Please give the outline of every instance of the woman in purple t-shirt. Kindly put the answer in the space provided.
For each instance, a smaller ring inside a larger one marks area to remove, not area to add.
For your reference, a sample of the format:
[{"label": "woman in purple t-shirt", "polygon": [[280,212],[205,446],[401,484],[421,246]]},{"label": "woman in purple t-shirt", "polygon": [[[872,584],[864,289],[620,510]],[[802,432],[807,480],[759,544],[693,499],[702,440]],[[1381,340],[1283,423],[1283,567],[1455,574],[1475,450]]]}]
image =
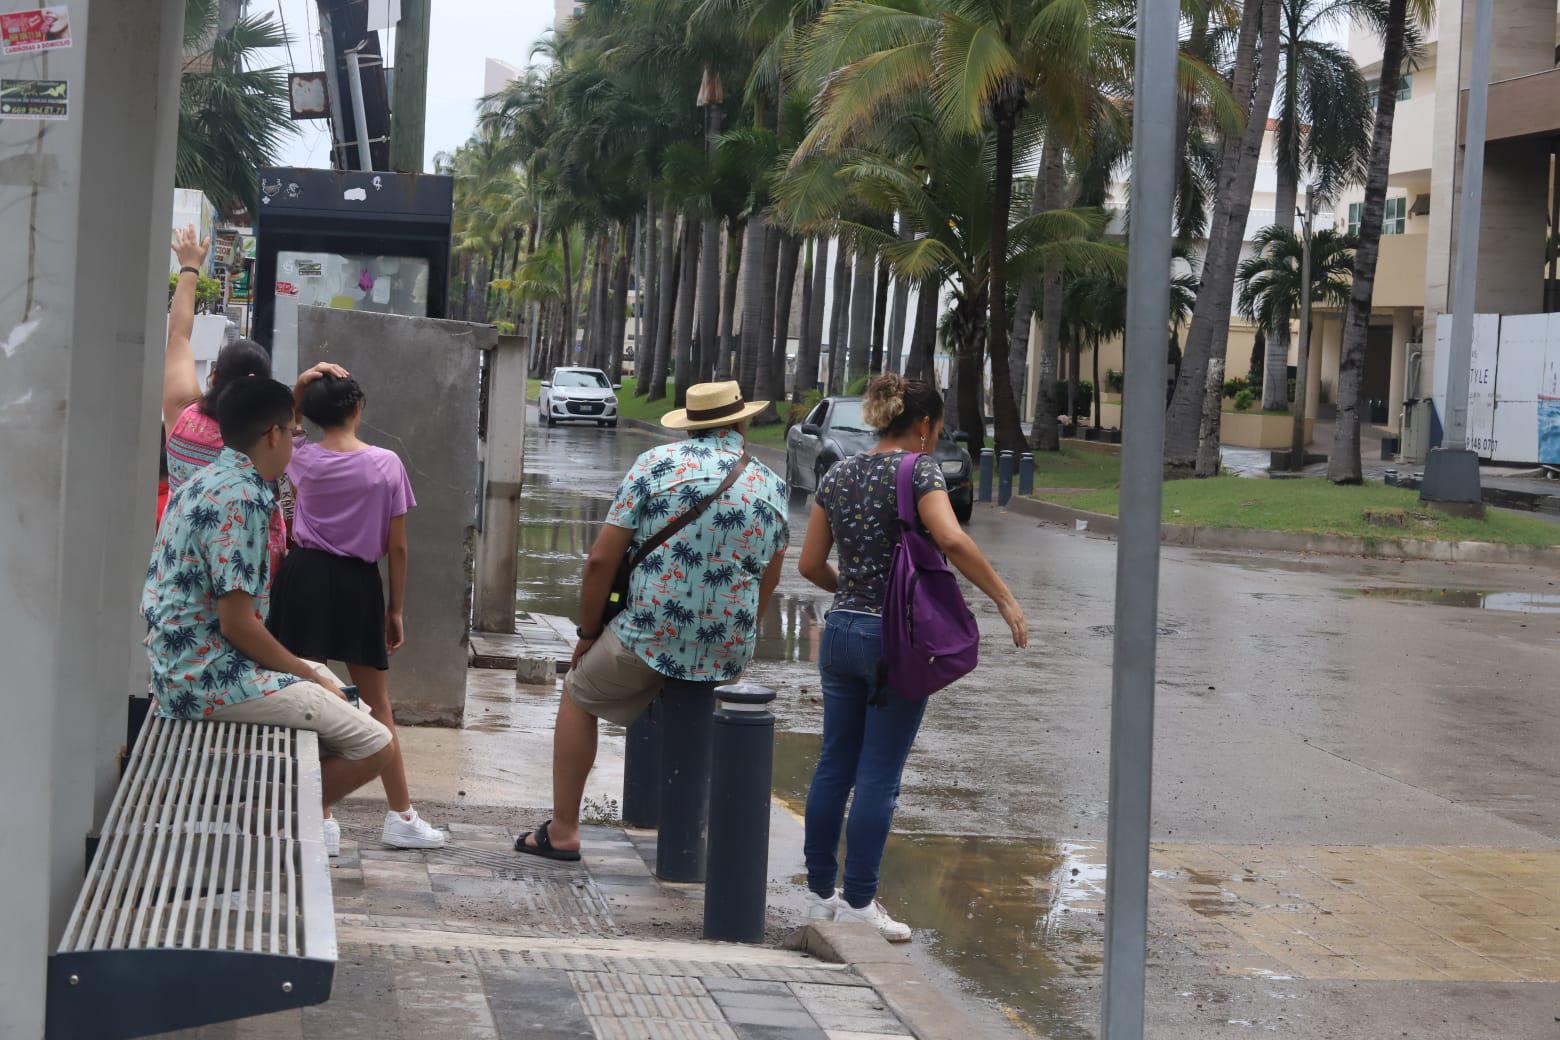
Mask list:
[{"label": "woman in purple t-shirt", "polygon": [[[275,578],[268,627],[281,643],[300,657],[317,662],[342,661],[374,717],[391,729],[394,757],[381,776],[389,805],[381,838],[385,844],[403,848],[429,848],[443,845],[445,835],[422,820],[411,803],[390,702],[387,677],[389,658],[404,642],[403,606],[408,555],[404,516],[416,502],[404,466],[395,452],[365,443],[356,437],[366,398],[356,380],[327,375],[299,389],[296,409],[322,429],[321,441],[312,444],[299,435],[287,473],[295,493],[293,535],[296,546],[284,559]],[[388,610],[377,561],[388,556],[389,599]],[[339,845],[339,827],[327,819],[327,847]]]}]

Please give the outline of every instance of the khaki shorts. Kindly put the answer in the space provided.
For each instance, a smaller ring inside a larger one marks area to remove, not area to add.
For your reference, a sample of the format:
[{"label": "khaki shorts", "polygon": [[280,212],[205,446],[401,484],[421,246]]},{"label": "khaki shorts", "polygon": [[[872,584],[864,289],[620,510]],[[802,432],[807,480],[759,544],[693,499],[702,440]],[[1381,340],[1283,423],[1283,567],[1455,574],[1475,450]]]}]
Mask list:
[{"label": "khaki shorts", "polygon": [[359,760],[369,757],[387,746],[391,739],[390,731],[368,713],[353,706],[324,687],[314,682],[300,681],[267,696],[256,697],[217,709],[207,719],[211,721],[283,726],[318,733],[322,756]]},{"label": "khaki shorts", "polygon": [[564,690],[580,708],[592,716],[626,727],[632,724],[649,706],[661,692],[665,678],[635,653],[623,646],[611,628],[607,628],[603,635],[591,646],[578,665],[565,675]]}]

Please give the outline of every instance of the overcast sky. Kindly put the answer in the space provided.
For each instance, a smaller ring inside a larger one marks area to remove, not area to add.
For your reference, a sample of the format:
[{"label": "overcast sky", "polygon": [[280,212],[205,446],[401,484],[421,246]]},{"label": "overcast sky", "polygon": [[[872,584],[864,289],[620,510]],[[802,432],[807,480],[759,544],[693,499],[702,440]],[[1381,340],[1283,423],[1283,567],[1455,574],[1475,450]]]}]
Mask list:
[{"label": "overcast sky", "polygon": [[[494,57],[521,67],[527,63],[533,45],[549,28],[553,18],[552,0],[430,0],[433,7],[431,36],[424,168],[431,171],[433,155],[440,151],[451,151],[467,139],[475,125],[475,105],[482,93],[485,58]],[[279,14],[292,38],[290,52],[281,49],[271,52],[270,63],[300,71],[323,70],[315,0],[249,0],[249,14]],[[282,165],[328,167],[329,141],[325,120],[300,122],[301,133],[284,146]],[[381,36],[383,50],[393,61],[394,32]]]}]

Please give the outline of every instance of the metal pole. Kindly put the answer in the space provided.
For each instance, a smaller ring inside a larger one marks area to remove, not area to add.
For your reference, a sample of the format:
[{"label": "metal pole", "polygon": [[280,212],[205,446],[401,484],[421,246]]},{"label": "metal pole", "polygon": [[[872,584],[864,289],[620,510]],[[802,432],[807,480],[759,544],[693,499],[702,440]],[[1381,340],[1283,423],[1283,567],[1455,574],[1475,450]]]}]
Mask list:
[{"label": "metal pole", "polygon": [[356,130],[359,167],[362,171],[368,172],[372,170],[372,163],[368,127],[364,102],[359,57],[356,50],[350,50],[345,53],[349,76],[349,87]]},{"label": "metal pole", "polygon": [[1126,349],[1128,378],[1124,389],[1120,516],[1116,576],[1106,894],[1105,952],[1101,1040],[1140,1040],[1143,1035],[1155,672],[1166,370],[1165,336],[1168,324],[1180,5],[1177,0],[1138,0],[1133,125],[1133,205],[1130,218]]},{"label": "metal pole", "polygon": [[1308,368],[1312,362],[1309,351],[1312,301],[1311,268],[1311,251],[1314,217],[1314,203],[1309,186],[1307,187],[1301,220],[1302,234],[1301,293],[1301,310],[1297,356],[1296,392],[1292,425],[1290,471],[1299,472],[1304,468],[1308,439],[1305,432],[1305,415],[1308,403],[1307,398]]},{"label": "metal pole", "polygon": [[993,450],[988,448],[981,451],[979,460],[978,501],[985,502],[992,502],[993,464]]},{"label": "metal pole", "polygon": [[1447,406],[1442,447],[1453,450],[1466,450],[1467,414],[1473,321],[1476,302],[1490,54],[1492,30],[1492,0],[1475,0],[1475,18],[1461,193],[1460,197],[1448,377]]},{"label": "metal pole", "polygon": [[1028,495],[1032,493],[1034,486],[1034,458],[1032,453],[1026,452],[1019,456],[1019,495]]},{"label": "metal pole", "polygon": [[716,689],[719,704],[714,721],[703,938],[712,941],[762,943],[764,939],[768,881],[768,849],[775,718],[768,706],[777,696],[775,690],[753,683],[737,683]]},{"label": "metal pole", "polygon": [[1012,498],[1014,470],[1014,457],[1012,451],[1004,451],[1000,453],[998,468],[998,496],[997,501],[999,506],[1006,506]]},{"label": "metal pole", "polygon": [[661,728],[658,724],[659,704],[657,700],[627,729],[621,813],[625,826],[643,829],[655,829],[659,823],[660,785]]},{"label": "metal pole", "polygon": [[343,144],[346,137],[345,127],[346,113],[342,103],[337,56],[330,12],[326,3],[319,3],[318,10],[328,96],[330,107],[330,117],[327,121],[331,130],[331,167],[338,170],[346,167]]}]

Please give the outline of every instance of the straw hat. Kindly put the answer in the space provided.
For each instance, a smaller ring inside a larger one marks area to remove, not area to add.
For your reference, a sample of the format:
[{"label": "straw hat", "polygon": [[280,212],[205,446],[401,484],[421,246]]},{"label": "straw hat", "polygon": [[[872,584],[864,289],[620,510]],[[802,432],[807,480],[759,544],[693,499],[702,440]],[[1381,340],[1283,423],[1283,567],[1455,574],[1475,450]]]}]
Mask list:
[{"label": "straw hat", "polygon": [[696,384],[688,388],[686,399],[687,408],[670,411],[662,417],[661,424],[665,427],[678,430],[695,430],[729,426],[758,414],[768,407],[769,401],[747,402],[743,400],[739,385],[735,380],[725,382]]}]

